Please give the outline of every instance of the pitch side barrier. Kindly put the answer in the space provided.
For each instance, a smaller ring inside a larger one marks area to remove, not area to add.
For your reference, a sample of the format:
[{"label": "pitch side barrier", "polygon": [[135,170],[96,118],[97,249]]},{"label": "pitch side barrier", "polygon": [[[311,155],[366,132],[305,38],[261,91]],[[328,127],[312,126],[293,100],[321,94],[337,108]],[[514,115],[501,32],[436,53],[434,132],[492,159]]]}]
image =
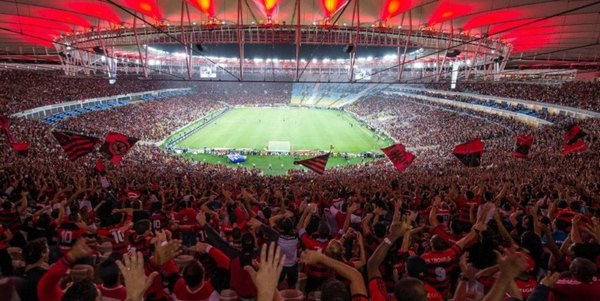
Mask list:
[{"label": "pitch side barrier", "polygon": [[211,117],[203,122],[196,124],[189,128],[188,129],[189,125],[184,126],[184,128],[180,130],[175,132],[172,136],[178,136],[173,139],[169,141],[170,137],[166,139],[165,144],[166,144],[165,149],[169,151],[175,150],[174,146],[186,139],[201,129],[226,113],[230,108],[227,107],[215,112],[211,112],[191,123],[193,124],[200,120],[205,118],[210,115]]}]

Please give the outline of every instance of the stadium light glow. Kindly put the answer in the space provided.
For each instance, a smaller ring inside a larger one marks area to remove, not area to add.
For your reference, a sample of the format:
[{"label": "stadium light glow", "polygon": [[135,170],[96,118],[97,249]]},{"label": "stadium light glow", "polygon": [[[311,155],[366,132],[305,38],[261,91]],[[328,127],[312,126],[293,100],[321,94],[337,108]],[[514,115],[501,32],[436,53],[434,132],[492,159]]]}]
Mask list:
[{"label": "stadium light glow", "polygon": [[413,68],[418,69],[422,69],[424,67],[424,63],[420,62],[416,62],[413,64]]}]

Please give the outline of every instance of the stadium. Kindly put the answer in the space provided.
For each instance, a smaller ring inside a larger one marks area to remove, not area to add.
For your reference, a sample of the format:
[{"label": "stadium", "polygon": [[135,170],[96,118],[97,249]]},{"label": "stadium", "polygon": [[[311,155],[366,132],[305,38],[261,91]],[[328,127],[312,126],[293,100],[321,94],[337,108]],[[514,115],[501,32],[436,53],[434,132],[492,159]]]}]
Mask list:
[{"label": "stadium", "polygon": [[0,0],[0,290],[3,300],[128,301],[154,300],[291,301],[382,301],[599,300],[600,289],[600,1],[484,0]]}]

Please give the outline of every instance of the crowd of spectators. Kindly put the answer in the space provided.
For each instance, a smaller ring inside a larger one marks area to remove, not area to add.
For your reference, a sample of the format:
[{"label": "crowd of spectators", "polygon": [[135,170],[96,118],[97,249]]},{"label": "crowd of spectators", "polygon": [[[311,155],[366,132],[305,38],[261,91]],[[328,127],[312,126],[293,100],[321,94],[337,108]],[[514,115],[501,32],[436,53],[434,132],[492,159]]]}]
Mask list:
[{"label": "crowd of spectators", "polygon": [[233,106],[240,105],[246,106],[251,105],[256,105],[267,106],[288,104],[290,100],[292,92],[292,84],[286,83],[236,82],[198,82],[193,87],[198,90],[200,95],[210,98],[217,101],[221,101]]},{"label": "crowd of spectators", "polygon": [[139,102],[103,111],[95,111],[67,119],[57,124],[56,127],[73,131],[87,133],[100,138],[110,132],[117,132],[146,141],[159,141],[165,138],[173,132],[189,123],[202,117],[209,113],[224,107],[223,104],[199,95],[189,95],[172,97],[155,101]]},{"label": "crowd of spectators", "polygon": [[118,79],[116,83],[111,85],[106,78],[92,77],[88,78],[80,77],[67,77],[56,71],[40,71],[36,72],[23,70],[0,70],[0,86],[3,92],[0,96],[0,112],[10,114],[37,107],[69,101],[139,92],[190,86],[184,82],[175,82],[140,80],[134,77],[123,77]]},{"label": "crowd of spectators", "polygon": [[[456,91],[504,97],[527,100],[551,103],[594,111],[600,111],[600,82],[587,82],[575,81],[573,82],[566,82],[560,85],[550,85],[519,83],[493,82],[465,83],[458,83]],[[429,87],[440,89],[448,89],[448,84],[441,85],[435,84],[430,84]]]},{"label": "crowd of spectators", "polygon": [[[9,150],[5,139],[0,137],[0,263],[2,295],[7,300],[188,300],[302,300],[396,300],[400,301],[455,300],[596,300],[600,294],[598,267],[600,263],[600,145],[600,121],[582,120],[579,126],[587,132],[588,151],[573,156],[560,157],[563,129],[559,127],[528,128],[516,122],[407,99],[380,97],[365,99],[348,108],[375,126],[380,126],[408,147],[415,147],[416,160],[403,174],[396,171],[387,160],[329,170],[323,175],[300,172],[278,177],[263,177],[258,171],[195,163],[167,154],[154,145],[136,145],[118,166],[107,163],[105,174],[93,171],[100,154],[91,154],[74,162],[68,160],[45,124],[32,120],[12,119],[10,130],[17,140],[30,142],[30,151],[24,158]],[[152,121],[153,115],[178,110],[185,99],[134,105],[113,119],[107,115],[90,115],[89,123],[109,121],[116,130],[158,138],[140,122],[124,122],[142,112]],[[480,169],[463,167],[450,153],[454,145],[475,137],[485,138],[486,148]],[[517,132],[531,133],[536,139],[528,160],[511,158]],[[259,95],[230,97],[228,103],[258,104],[264,93],[250,91]],[[166,106],[159,112],[146,106]],[[92,126],[89,131],[107,131]]]}]

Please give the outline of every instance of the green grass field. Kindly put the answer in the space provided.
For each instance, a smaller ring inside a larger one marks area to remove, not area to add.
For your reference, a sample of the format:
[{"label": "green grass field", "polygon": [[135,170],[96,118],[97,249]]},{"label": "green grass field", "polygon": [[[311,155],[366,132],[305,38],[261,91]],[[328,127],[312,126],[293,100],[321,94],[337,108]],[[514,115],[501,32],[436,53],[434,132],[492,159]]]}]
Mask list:
[{"label": "green grass field", "polygon": [[[334,153],[344,153],[357,154],[363,152],[380,152],[380,148],[390,145],[394,142],[386,137],[377,137],[374,132],[370,130],[349,114],[342,111],[296,107],[271,108],[267,107],[232,108],[226,113],[176,145],[177,148],[188,148],[192,150],[202,150],[206,148],[226,148],[263,150],[267,148],[269,141],[290,141],[292,151],[305,150],[321,150],[328,151],[332,145]],[[239,165],[228,163],[225,156],[202,154],[196,155],[189,153],[183,156],[192,160],[217,164],[224,164],[232,167],[241,166],[249,168],[255,167],[270,175],[283,175],[290,169],[303,168],[292,164],[295,158],[291,156],[249,156],[247,161]],[[347,160],[341,157],[331,157],[327,168],[346,166],[370,161],[357,158]]]},{"label": "green grass field", "polygon": [[388,145],[390,141],[378,140],[372,131],[365,127],[357,120],[348,114],[340,111],[304,108],[264,108],[238,108],[232,109],[188,138],[178,144],[178,147],[202,150],[204,147],[211,148],[247,148],[259,150],[265,149],[270,141],[290,141],[292,150],[329,150],[332,144],[335,152],[359,153],[364,151],[377,152],[383,146]]}]

